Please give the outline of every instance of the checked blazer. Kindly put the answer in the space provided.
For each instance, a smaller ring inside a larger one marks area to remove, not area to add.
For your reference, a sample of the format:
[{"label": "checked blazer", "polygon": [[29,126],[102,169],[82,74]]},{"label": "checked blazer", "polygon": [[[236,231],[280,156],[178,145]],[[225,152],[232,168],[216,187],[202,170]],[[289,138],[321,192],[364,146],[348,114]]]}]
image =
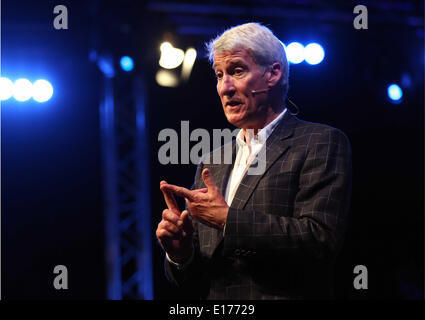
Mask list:
[{"label": "checked blazer", "polygon": [[[305,122],[286,112],[265,143],[265,170],[263,174],[244,176],[231,203],[224,233],[194,220],[194,259],[186,269],[179,270],[165,259],[166,278],[182,290],[182,297],[193,299],[322,299],[333,298],[333,267],[335,258],[344,238],[351,194],[351,149],[348,139],[340,130],[321,124]],[[205,167],[209,168],[216,184],[224,196],[232,164],[213,164],[213,153],[222,151],[223,147],[209,154],[210,163],[200,162],[192,189],[205,188],[200,174]],[[235,143],[233,139],[233,160],[236,152]]]}]

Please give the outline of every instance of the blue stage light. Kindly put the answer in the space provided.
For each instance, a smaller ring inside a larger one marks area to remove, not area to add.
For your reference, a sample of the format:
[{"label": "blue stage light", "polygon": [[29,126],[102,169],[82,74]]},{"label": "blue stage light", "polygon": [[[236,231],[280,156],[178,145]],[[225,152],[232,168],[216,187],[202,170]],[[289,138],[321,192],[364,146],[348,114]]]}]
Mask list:
[{"label": "blue stage light", "polygon": [[295,64],[301,63],[304,59],[304,46],[301,44],[297,42],[291,42],[286,48],[287,59],[288,59],[290,63]]},{"label": "blue stage light", "polygon": [[392,84],[388,86],[387,91],[388,96],[391,100],[391,101],[396,103],[400,101],[403,95],[403,92],[401,88],[396,84]]},{"label": "blue stage light", "polygon": [[134,68],[134,63],[132,58],[128,56],[123,56],[122,58],[121,56],[120,62],[121,68],[125,71],[129,72],[130,71]]},{"label": "blue stage light", "polygon": [[412,78],[409,73],[403,73],[401,79],[401,85],[405,88],[410,88],[412,85]]},{"label": "blue stage light", "polygon": [[304,52],[305,61],[311,65],[315,65],[320,63],[324,59],[325,53],[323,48],[320,44],[314,43],[310,43],[305,47]]},{"label": "blue stage light", "polygon": [[33,85],[33,98],[38,102],[45,102],[49,100],[52,97],[53,93],[53,88],[49,81],[42,79],[36,81]]},{"label": "blue stage light", "polygon": [[13,87],[13,95],[16,100],[21,102],[26,101],[31,98],[33,92],[32,91],[32,84],[29,80],[22,78],[17,80],[16,80]]},{"label": "blue stage light", "polygon": [[13,83],[10,79],[3,77],[1,78],[0,79],[0,100],[8,100],[13,94]]}]

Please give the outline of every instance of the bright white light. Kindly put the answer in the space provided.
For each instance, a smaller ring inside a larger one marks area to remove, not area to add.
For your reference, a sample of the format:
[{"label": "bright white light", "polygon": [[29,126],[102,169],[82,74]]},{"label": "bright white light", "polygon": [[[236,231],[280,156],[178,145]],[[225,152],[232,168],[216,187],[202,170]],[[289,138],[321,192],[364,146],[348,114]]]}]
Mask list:
[{"label": "bright white light", "polygon": [[10,79],[2,77],[1,79],[0,77],[0,100],[6,100],[10,98],[13,94],[13,83]]},{"label": "bright white light", "polygon": [[18,101],[25,101],[31,98],[32,94],[32,84],[29,80],[21,78],[15,81],[13,89],[13,94],[14,98]]},{"label": "bright white light", "polygon": [[42,79],[41,80],[37,80],[33,85],[33,98],[38,102],[44,102],[48,100],[52,97],[53,93],[53,88],[51,84],[47,81]]},{"label": "bright white light", "polygon": [[394,102],[399,102],[403,95],[402,89],[396,84],[392,84],[388,86],[387,91],[388,97]]},{"label": "bright white light", "polygon": [[293,42],[288,45],[286,49],[287,57],[290,63],[296,64],[301,63],[304,59],[304,46],[301,44],[297,42]]},{"label": "bright white light", "polygon": [[167,50],[171,49],[174,47],[168,42],[163,42],[160,47],[160,50],[161,52]]},{"label": "bright white light", "polygon": [[190,49],[187,49],[185,55],[182,68],[181,76],[183,80],[188,80],[190,76],[191,71],[195,62],[197,54],[196,50],[192,48],[188,48]]},{"label": "bright white light", "polygon": [[159,85],[167,87],[175,87],[178,85],[179,81],[175,74],[167,70],[159,70],[156,75],[156,80]]},{"label": "bright white light", "polygon": [[314,65],[318,64],[323,60],[325,55],[324,50],[322,46],[316,43],[311,43],[306,46],[304,50],[305,61],[311,65]]},{"label": "bright white light", "polygon": [[159,65],[164,68],[169,69],[173,69],[177,67],[183,62],[184,56],[184,51],[182,50],[177,48],[173,48],[171,44],[167,42],[164,42],[160,47],[161,52],[161,56],[159,61]]}]

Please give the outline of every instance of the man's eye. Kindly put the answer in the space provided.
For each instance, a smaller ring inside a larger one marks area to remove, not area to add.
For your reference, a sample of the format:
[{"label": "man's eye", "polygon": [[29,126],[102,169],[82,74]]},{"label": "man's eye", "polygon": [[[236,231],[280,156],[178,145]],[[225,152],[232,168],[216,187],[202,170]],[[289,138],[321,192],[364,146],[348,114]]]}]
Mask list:
[{"label": "man's eye", "polygon": [[216,78],[219,79],[223,78],[222,77],[222,74],[218,74],[220,73],[216,74]]},{"label": "man's eye", "polygon": [[237,74],[242,74],[244,70],[241,68],[235,68],[234,70],[234,74],[239,75]]}]

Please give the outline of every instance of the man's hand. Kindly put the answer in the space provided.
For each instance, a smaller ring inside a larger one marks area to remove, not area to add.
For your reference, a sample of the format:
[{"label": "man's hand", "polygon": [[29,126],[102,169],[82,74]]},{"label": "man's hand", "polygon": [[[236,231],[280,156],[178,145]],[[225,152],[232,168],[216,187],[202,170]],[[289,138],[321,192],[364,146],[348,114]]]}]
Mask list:
[{"label": "man's hand", "polygon": [[192,220],[187,210],[180,212],[176,201],[172,193],[162,188],[166,181],[161,181],[160,188],[162,190],[168,209],[165,209],[162,214],[162,219],[156,231],[156,235],[159,242],[162,247],[167,253],[171,260],[177,263],[184,263],[190,258],[193,248],[193,227]]},{"label": "man's hand", "polygon": [[202,171],[202,178],[207,188],[205,188],[194,190],[189,190],[185,188],[165,183],[161,184],[161,191],[172,193],[185,198],[188,207],[193,217],[205,224],[218,229],[222,229],[226,221],[229,208],[222,195],[219,189],[216,185],[209,170],[207,168]]}]

